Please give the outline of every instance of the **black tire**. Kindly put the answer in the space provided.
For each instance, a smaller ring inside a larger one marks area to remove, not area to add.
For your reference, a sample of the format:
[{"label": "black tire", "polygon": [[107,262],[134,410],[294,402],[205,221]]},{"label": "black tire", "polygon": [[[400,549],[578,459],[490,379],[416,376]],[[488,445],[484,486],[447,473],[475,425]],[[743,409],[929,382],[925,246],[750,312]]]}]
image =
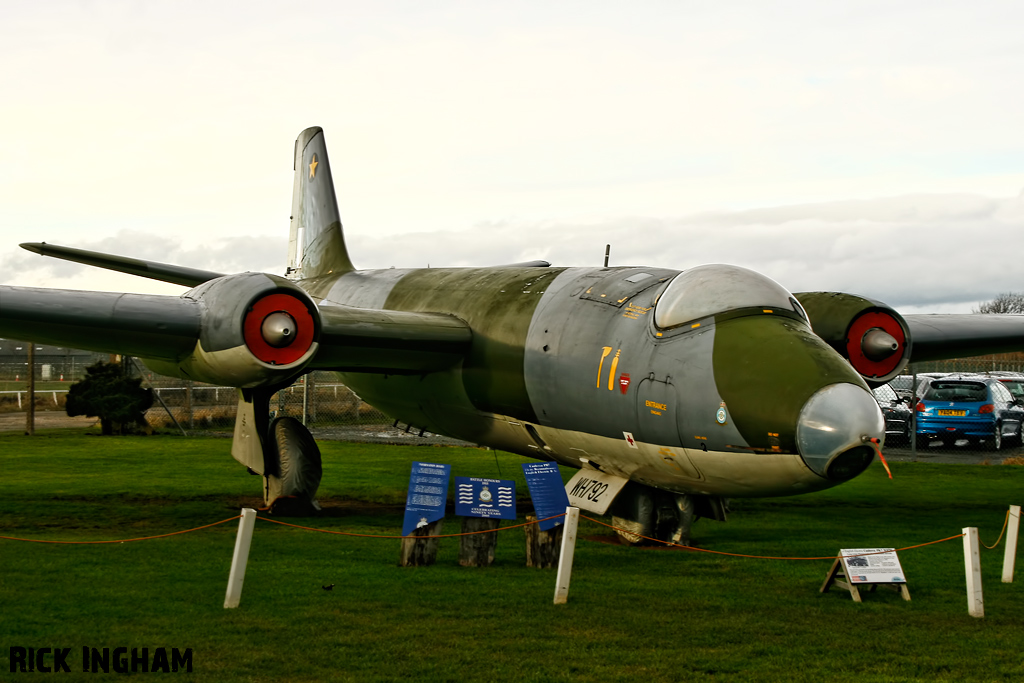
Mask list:
[{"label": "black tire", "polygon": [[993,435],[989,443],[990,449],[997,452],[1001,450],[1003,445],[1002,428],[1001,424],[996,424],[994,430]]},{"label": "black tire", "polygon": [[297,419],[290,417],[277,417],[269,427],[268,449],[271,455],[276,457],[276,476],[280,482],[280,494],[276,501],[271,501],[275,512],[279,512],[279,508],[297,508],[296,512],[312,508],[322,475],[322,461],[320,451],[308,429]]}]

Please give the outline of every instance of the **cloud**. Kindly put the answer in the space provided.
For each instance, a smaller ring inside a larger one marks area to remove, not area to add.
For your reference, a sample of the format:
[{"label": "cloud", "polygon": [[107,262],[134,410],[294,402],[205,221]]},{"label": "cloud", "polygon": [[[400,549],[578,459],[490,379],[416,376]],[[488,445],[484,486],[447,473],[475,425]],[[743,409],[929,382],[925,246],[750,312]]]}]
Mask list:
[{"label": "cloud", "polygon": [[[546,259],[556,266],[601,266],[605,244],[612,244],[611,265],[639,264],[683,269],[711,262],[732,263],[763,272],[793,291],[846,291],[867,296],[910,311],[962,312],[1003,292],[1024,290],[1019,262],[1024,251],[1024,196],[998,198],[961,194],[934,194],[710,212],[670,218],[633,216],[599,221],[492,221],[469,229],[378,235],[348,229],[346,237],[351,258],[359,268],[487,266]],[[219,238],[200,243],[134,231],[122,231],[113,236],[66,245],[226,273],[254,270],[283,274],[287,245],[286,237],[240,236]],[[0,270],[6,283],[38,286],[104,288],[89,282],[104,271],[22,252],[2,258]],[[150,291],[136,277],[116,280],[127,291]]]},{"label": "cloud", "polygon": [[[65,246],[224,273],[259,271],[283,275],[286,262],[287,239],[261,236],[239,236],[215,239],[205,242],[186,241],[161,234],[150,234],[133,231],[123,231],[94,241],[70,242],[60,245]],[[0,282],[13,285],[49,287],[63,289],[81,288],[102,291],[128,291],[144,293],[178,293],[183,290],[178,286],[158,283],[138,277],[115,274],[93,267],[49,257],[42,257],[23,250],[18,250],[0,259]]]},{"label": "cloud", "polygon": [[764,272],[794,291],[849,291],[915,310],[950,308],[961,310],[1005,291],[1024,290],[1019,264],[1024,248],[1024,197],[996,199],[973,195],[913,195],[898,197],[765,208],[744,211],[710,212],[675,218],[632,217],[585,224],[566,222],[501,223],[481,224],[471,230],[420,233],[383,237],[349,235],[350,255],[360,267],[492,265],[545,258],[556,265],[601,265],[606,242],[612,245],[612,264],[643,264],[683,269],[708,262],[734,263]]}]

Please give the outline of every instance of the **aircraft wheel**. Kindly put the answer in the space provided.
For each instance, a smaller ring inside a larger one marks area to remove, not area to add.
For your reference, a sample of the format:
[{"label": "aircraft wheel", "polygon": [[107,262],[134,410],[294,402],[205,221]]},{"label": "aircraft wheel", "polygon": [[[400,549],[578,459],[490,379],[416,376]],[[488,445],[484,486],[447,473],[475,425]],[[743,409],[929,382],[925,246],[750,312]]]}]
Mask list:
[{"label": "aircraft wheel", "polygon": [[268,455],[277,463],[276,474],[267,473],[267,502],[273,514],[292,515],[307,515],[319,508],[315,495],[322,477],[322,464],[320,451],[308,429],[297,419],[289,417],[278,417],[271,423],[267,442]]},{"label": "aircraft wheel", "polygon": [[652,542],[646,539],[654,536],[654,490],[647,487],[630,482],[620,496],[613,505],[612,525],[615,527],[620,543],[633,546],[645,545]]},{"label": "aircraft wheel", "polygon": [[612,524],[615,528],[620,544],[634,546],[643,545],[648,542],[642,537],[647,535],[642,524],[620,517],[612,516]]},{"label": "aircraft wheel", "polygon": [[695,515],[695,504],[693,498],[684,494],[674,494],[635,484],[628,491],[624,491],[625,496],[622,501],[616,501],[612,522],[621,543],[634,546],[645,545],[658,545],[658,541],[683,545],[689,545],[690,534]]}]

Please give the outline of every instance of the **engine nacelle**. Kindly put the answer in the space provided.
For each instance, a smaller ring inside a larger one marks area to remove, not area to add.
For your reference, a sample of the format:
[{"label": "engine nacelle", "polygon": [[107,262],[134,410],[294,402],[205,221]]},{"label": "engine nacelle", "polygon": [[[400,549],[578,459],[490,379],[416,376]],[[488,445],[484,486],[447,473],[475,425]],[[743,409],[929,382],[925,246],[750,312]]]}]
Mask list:
[{"label": "engine nacelle", "polygon": [[316,354],[321,326],[317,306],[303,290],[284,278],[261,273],[244,273],[211,280],[187,292],[183,297],[197,302],[202,310],[199,337],[192,354],[177,362],[146,360],[147,366],[159,373],[210,383],[245,388],[271,385],[286,382],[297,376]]},{"label": "engine nacelle", "polygon": [[897,312],[883,303],[850,294],[829,292],[810,292],[794,294],[807,313],[815,333],[846,359],[871,387],[875,387],[892,380],[904,368],[910,357],[912,342],[907,324]]}]

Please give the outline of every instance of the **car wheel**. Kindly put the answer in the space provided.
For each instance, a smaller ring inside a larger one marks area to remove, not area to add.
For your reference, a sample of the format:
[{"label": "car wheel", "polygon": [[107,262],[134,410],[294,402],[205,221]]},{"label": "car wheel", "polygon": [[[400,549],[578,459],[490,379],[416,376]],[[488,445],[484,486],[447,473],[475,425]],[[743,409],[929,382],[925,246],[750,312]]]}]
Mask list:
[{"label": "car wheel", "polygon": [[1002,434],[1002,428],[1001,424],[997,424],[994,429],[993,435],[991,441],[991,448],[993,451],[997,451],[1001,450],[1003,441]]}]

